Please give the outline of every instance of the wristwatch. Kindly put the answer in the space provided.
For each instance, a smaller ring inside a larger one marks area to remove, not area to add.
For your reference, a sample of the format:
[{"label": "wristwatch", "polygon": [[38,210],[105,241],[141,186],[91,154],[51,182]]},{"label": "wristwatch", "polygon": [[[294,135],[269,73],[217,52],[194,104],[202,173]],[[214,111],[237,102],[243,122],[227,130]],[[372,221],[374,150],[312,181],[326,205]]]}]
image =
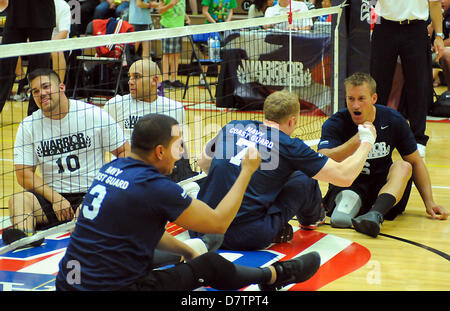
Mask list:
[{"label": "wristwatch", "polygon": [[434,35],[441,37],[443,40],[444,38],[444,34],[442,33],[437,33]]}]

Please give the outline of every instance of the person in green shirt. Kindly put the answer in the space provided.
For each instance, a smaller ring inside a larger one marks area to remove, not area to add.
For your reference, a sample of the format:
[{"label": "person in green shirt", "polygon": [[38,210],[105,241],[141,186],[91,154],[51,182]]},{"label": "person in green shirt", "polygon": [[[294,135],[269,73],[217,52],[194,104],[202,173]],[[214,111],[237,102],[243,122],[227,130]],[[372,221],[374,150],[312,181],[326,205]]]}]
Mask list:
[{"label": "person in green shirt", "polygon": [[206,18],[206,23],[226,22],[231,20],[233,13],[233,9],[237,7],[237,3],[236,0],[202,0],[201,4],[202,6],[202,13]]},{"label": "person in green shirt", "polygon": [[[163,39],[162,44],[162,50],[163,54],[162,63],[162,70],[163,80],[162,84],[164,89],[184,87],[184,85],[181,81],[177,79],[178,62],[182,47],[182,37],[176,37],[174,38]],[[161,14],[161,18],[160,23],[162,28],[169,28],[182,27],[186,24],[190,24],[190,20],[186,12],[185,0],[163,0],[158,9],[159,14]]]}]

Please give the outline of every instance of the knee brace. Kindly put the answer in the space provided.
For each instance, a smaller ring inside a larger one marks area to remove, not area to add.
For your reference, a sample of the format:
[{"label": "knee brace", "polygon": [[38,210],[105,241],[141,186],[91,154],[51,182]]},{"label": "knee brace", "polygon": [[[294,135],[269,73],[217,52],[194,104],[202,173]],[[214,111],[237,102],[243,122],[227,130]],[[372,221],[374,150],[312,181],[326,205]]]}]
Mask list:
[{"label": "knee brace", "polygon": [[361,199],[359,195],[355,192],[351,190],[344,190],[339,192],[335,199],[336,206],[331,216],[331,225],[334,227],[343,228],[347,228],[352,226],[351,219],[358,214],[361,206]]},{"label": "knee brace", "polygon": [[235,265],[218,254],[213,252],[209,252],[185,263],[191,267],[197,286],[210,286],[217,289],[236,289],[233,283],[236,273]]}]

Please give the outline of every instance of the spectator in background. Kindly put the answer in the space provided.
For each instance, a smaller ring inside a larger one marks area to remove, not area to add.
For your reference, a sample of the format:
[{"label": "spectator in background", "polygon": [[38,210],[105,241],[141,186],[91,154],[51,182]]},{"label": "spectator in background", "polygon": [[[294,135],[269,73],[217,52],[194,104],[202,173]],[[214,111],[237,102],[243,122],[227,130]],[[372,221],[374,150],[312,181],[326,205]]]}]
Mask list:
[{"label": "spectator in background", "polygon": [[[71,9],[68,3],[63,0],[54,0],[56,18],[55,20],[56,24],[52,34],[52,40],[65,39],[69,37],[71,26]],[[11,98],[16,101],[24,101],[28,100],[27,90],[28,86],[27,87],[28,82],[22,66],[22,57],[18,57],[16,68],[16,74],[18,82],[17,93]],[[66,59],[63,51],[51,52],[52,67],[54,71],[58,73],[61,81],[64,83],[66,71]]]},{"label": "spectator in background", "polygon": [[197,0],[189,0],[190,7],[193,15],[198,15],[198,11]]},{"label": "spectator in background", "polygon": [[308,9],[308,10],[312,10],[313,9],[318,8],[317,3],[317,2],[321,1],[319,0],[309,0],[311,1],[305,0],[298,0],[305,3]]},{"label": "spectator in background", "polygon": [[427,21],[430,16],[437,35],[433,45],[438,54],[437,61],[441,57],[444,49],[441,4],[439,0],[379,0],[376,5],[376,12],[381,21],[375,24],[371,41],[371,56],[370,73],[377,83],[378,103],[387,106],[392,84],[398,56],[400,56],[405,82],[403,93],[405,101],[401,111],[408,120],[415,137],[420,156],[425,158],[426,146],[429,137],[425,134],[428,105],[432,103],[432,73],[430,55],[430,46],[427,28]]},{"label": "spectator in background", "polygon": [[[52,36],[52,40],[56,40],[65,39],[69,37],[71,26],[71,11],[70,7],[66,1],[62,0],[54,0],[55,4],[56,20],[56,25],[53,31]],[[58,73],[59,76],[62,83],[64,83],[66,71],[66,61],[64,51],[60,51],[51,53],[52,65],[53,70]]]},{"label": "spectator in background", "polygon": [[[443,72],[445,80],[447,84],[447,89],[449,89],[450,79],[450,37],[449,39],[450,31],[450,14],[449,10],[450,4],[450,0],[442,0],[443,22],[444,46],[447,48],[443,49],[443,54],[438,62]],[[430,24],[429,29],[430,36],[433,36],[434,28]],[[434,61],[437,55],[437,51],[433,51],[433,59]],[[435,80],[434,87],[439,86],[440,83]]]},{"label": "spectator in background", "polygon": [[[149,59],[143,59],[135,62],[131,65],[128,74],[129,80],[128,82],[130,94],[124,95],[117,95],[106,102],[104,108],[117,122],[124,130],[126,139],[130,140],[132,132],[137,121],[143,116],[149,113],[165,114],[174,118],[183,126],[187,126],[185,112],[182,104],[174,100],[163,96],[159,96],[157,88],[159,81],[161,81],[161,75],[157,64]],[[185,144],[185,157],[179,160],[175,163],[175,167],[170,177],[177,182],[196,175],[191,169],[187,151],[189,149]]]},{"label": "spectator in background", "polygon": [[168,115],[177,120],[180,124],[185,125],[186,121],[185,113],[182,104],[174,100],[158,95],[157,87],[160,81],[161,77],[159,69],[156,63],[148,59],[143,59],[135,62],[131,65],[128,74],[129,79],[128,82],[130,93],[126,95],[117,95],[106,102],[104,108],[117,122],[124,130],[126,139],[130,140],[135,123],[144,115],[150,113],[155,113]]},{"label": "spectator in background", "polygon": [[[134,26],[135,31],[141,31],[150,30],[154,29],[150,12],[151,8],[157,7],[159,5],[155,2],[148,0],[131,0],[129,8],[129,23]],[[142,58],[149,58],[151,53],[151,41],[145,41],[141,42],[136,42],[136,51],[138,51],[140,45],[142,45]]]},{"label": "spectator in background", "polygon": [[103,19],[111,17],[122,17],[126,10],[129,9],[129,0],[102,0],[100,4],[99,3],[95,9],[94,15],[93,19]]},{"label": "spectator in background", "polygon": [[[296,1],[292,1],[290,6],[290,0],[280,0],[277,4],[271,7],[267,8],[265,13],[265,17],[277,16],[290,13],[289,12],[291,8],[293,12],[297,12],[308,11],[308,7],[304,2]],[[294,20],[292,25],[289,25],[288,22],[276,24],[277,25],[272,25],[275,29],[288,30],[292,27],[292,30],[311,30],[313,23],[311,18],[302,19]]]},{"label": "spectator in background", "polygon": [[80,23],[74,23],[72,26],[71,32],[72,36],[78,36],[82,34],[85,34],[88,23],[92,21],[94,16],[95,8],[100,4],[100,0],[86,0],[80,3]]},{"label": "spectator in background", "polygon": [[[328,8],[332,6],[331,1],[332,0],[316,0],[315,3],[315,8],[319,9],[322,8]],[[327,15],[319,16],[317,20],[321,22],[331,22],[331,14],[329,14]]]},{"label": "spectator in background", "polygon": [[[181,88],[185,86],[181,81],[177,79],[179,57],[182,49],[182,37],[175,37],[173,38],[163,39],[162,44],[163,59],[162,60],[162,77],[163,81],[162,84],[164,89],[177,88]],[[185,0],[163,0],[163,2],[158,9],[158,11],[161,15],[161,21],[160,19],[161,28],[168,28],[183,27],[185,23],[189,24],[190,20],[186,12]]]},{"label": "spectator in background", "polygon": [[237,7],[237,3],[236,0],[202,0],[201,4],[202,6],[202,13],[206,18],[206,23],[228,22],[232,19],[233,13],[233,9]]},{"label": "spectator in background", "polygon": [[[0,11],[7,9],[7,16],[2,39],[2,44],[22,43],[28,41],[39,41],[51,39],[53,29],[56,25],[55,19],[56,19],[54,0],[40,0],[38,5],[32,0],[16,0],[12,1],[4,0],[0,0]],[[1,112],[12,88],[15,78],[15,72],[18,57],[0,58],[0,112]],[[39,68],[50,67],[50,58],[49,54],[29,55],[29,71]],[[28,116],[39,108],[31,97],[28,108]]]},{"label": "spectator in background", "polygon": [[274,0],[254,0],[252,4],[250,6],[248,12],[248,18],[264,17],[265,12],[267,8],[273,6],[274,2]]}]

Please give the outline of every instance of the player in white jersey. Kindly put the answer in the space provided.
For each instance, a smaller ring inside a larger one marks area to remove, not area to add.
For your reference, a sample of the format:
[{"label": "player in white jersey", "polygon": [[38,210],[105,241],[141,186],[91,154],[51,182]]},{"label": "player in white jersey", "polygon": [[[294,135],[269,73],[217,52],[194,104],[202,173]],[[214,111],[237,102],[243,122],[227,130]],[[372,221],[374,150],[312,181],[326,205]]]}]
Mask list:
[{"label": "player in white jersey", "polygon": [[[48,225],[72,219],[74,213],[98,171],[105,163],[105,152],[110,152],[117,157],[127,156],[130,147],[124,136],[123,131],[114,120],[103,110],[95,106],[79,101],[68,99],[65,94],[65,86],[54,71],[50,69],[37,69],[28,76],[33,97],[40,109],[26,118],[20,124],[17,133],[14,150],[14,162],[17,181],[26,191],[14,195],[9,202],[10,215],[13,228],[3,233],[3,240],[7,243],[34,233],[36,227]],[[39,166],[39,174],[35,171]]]},{"label": "player in white jersey", "polygon": [[157,87],[160,80],[160,73],[156,64],[150,60],[147,59],[134,62],[130,67],[128,75],[129,77],[129,87],[130,93],[124,96],[118,95],[107,101],[104,108],[121,126],[124,130],[127,139],[129,140],[134,126],[139,119],[143,116],[150,113],[162,114],[170,116],[175,119],[181,124],[185,125],[185,115],[183,105],[176,101],[157,94]]},{"label": "player in white jersey", "polygon": [[[130,140],[134,126],[139,119],[145,115],[150,113],[163,114],[171,117],[175,119],[184,127],[186,127],[186,118],[184,108],[182,104],[172,99],[162,96],[158,96],[158,84],[161,80],[161,75],[157,64],[148,59],[135,61],[131,66],[128,73],[129,79],[128,83],[130,93],[124,96],[118,95],[112,98],[105,104],[104,108],[117,122],[124,130],[126,138]],[[178,161],[170,178],[177,182],[197,174],[191,170],[186,151],[183,158]],[[184,143],[185,144],[187,140],[185,136]],[[190,131],[184,130],[185,134]],[[189,149],[184,145],[185,150]]]}]

